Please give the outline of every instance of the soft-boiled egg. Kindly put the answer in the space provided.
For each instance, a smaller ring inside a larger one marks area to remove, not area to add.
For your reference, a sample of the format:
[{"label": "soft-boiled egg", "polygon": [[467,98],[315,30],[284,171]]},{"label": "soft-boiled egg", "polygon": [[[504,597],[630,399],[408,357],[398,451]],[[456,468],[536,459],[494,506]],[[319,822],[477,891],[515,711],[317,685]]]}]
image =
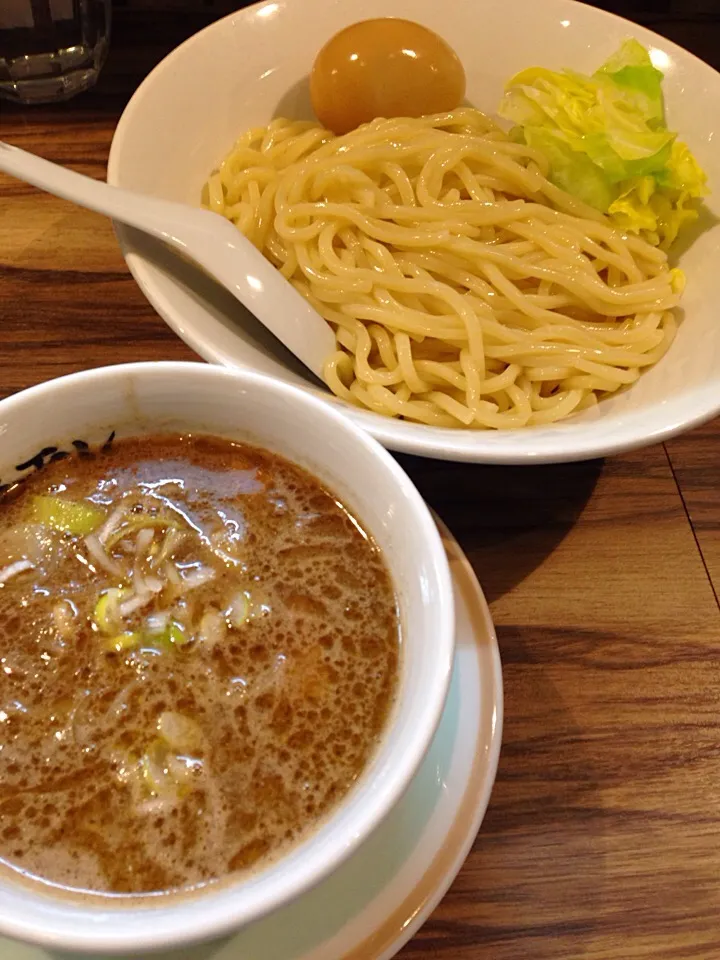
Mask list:
[{"label": "soft-boiled egg", "polygon": [[466,81],[463,66],[454,51],[441,37],[420,24],[397,18],[382,18],[359,22],[342,30],[329,40],[317,55],[310,78],[310,89],[313,108],[319,121],[336,134],[342,134],[376,118],[413,117],[453,110],[463,101]]}]

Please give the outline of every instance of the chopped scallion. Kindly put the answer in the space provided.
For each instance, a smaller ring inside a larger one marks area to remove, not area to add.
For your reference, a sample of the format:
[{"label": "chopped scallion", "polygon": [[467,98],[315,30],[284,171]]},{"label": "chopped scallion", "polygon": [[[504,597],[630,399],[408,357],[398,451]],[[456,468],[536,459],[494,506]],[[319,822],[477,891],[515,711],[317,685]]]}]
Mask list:
[{"label": "chopped scallion", "polygon": [[86,501],[73,501],[53,496],[37,496],[33,498],[32,517],[34,522],[42,524],[56,530],[82,536],[88,535],[94,531],[104,522],[106,514],[101,508]]},{"label": "chopped scallion", "polygon": [[104,641],[103,648],[109,652],[115,652],[119,653],[139,647],[143,640],[143,636],[140,632],[127,631]]},{"label": "chopped scallion", "polygon": [[110,634],[117,628],[118,618],[118,604],[129,591],[124,588],[111,588],[102,593],[96,604],[93,615],[93,619],[98,628],[104,633]]},{"label": "chopped scallion", "polygon": [[110,549],[121,540],[133,534],[146,529],[179,529],[179,525],[174,518],[161,515],[155,516],[145,515],[133,516],[133,517],[123,524],[109,536],[105,542],[106,549]]}]

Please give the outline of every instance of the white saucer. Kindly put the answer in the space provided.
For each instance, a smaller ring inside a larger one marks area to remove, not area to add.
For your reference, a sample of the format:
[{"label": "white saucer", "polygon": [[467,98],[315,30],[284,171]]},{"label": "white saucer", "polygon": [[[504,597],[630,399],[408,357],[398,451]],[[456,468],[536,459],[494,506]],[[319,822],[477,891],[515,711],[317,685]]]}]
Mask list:
[{"label": "white saucer", "polygon": [[[402,801],[365,845],[333,875],[304,897],[223,941],[153,955],[156,960],[345,960],[390,960],[417,931],[443,897],[464,862],[484,816],[497,768],[502,732],[502,671],[495,633],[485,599],[470,564],[446,528],[440,525],[454,580],[457,623],[455,666],[446,708],[429,753]],[[0,958],[11,960],[71,960],[70,956],[0,938]]]}]

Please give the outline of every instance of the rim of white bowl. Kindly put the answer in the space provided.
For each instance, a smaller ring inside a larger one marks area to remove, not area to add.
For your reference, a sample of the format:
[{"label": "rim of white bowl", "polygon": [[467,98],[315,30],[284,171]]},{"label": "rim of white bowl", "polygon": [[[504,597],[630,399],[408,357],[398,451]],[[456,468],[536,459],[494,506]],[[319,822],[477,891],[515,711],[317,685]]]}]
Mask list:
[{"label": "rim of white bowl", "polygon": [[[713,384],[665,401],[665,422],[647,430],[647,410],[627,410],[622,417],[622,437],[609,431],[597,436],[586,412],[553,425],[522,428],[520,433],[528,442],[519,448],[516,442],[517,430],[469,430],[435,427],[387,418],[353,406],[309,384],[299,389],[344,412],[346,416],[387,448],[399,452],[452,461],[505,465],[523,465],[580,461],[622,453],[663,441],[700,425],[720,413],[720,380]],[[188,329],[177,312],[156,287],[152,269],[134,249],[127,228],[115,221],[116,235],[130,272],[149,302],[171,329],[206,361],[235,369],[248,369],[196,329]],[[171,68],[182,57],[184,49],[212,32],[226,30],[231,22],[241,20],[273,0],[263,0],[225,16],[192,35],[157,64],[138,87],[120,117],[113,138],[109,155],[107,181],[118,186],[120,170],[119,158],[125,134],[149,87],[159,74]],[[658,43],[676,56],[693,61],[697,69],[714,76],[717,84],[718,72],[694,54],[662,36],[619,15],[573,0],[545,0],[550,17],[556,12],[568,18],[582,18],[599,26],[604,22],[627,25],[631,34],[648,43]],[[506,0],[509,9],[517,5],[519,13],[527,0]]]},{"label": "rim of white bowl", "polygon": [[[270,913],[312,888],[346,861],[383,820],[404,793],[422,761],[438,727],[448,692],[454,654],[454,606],[451,574],[441,535],[426,503],[408,475],[382,445],[326,403],[293,386],[254,371],[209,365],[191,361],[145,361],[112,365],[66,375],[29,388],[0,401],[0,429],[4,420],[22,415],[23,405],[52,401],[52,396],[65,389],[99,389],[110,378],[167,376],[177,381],[179,390],[188,377],[202,379],[222,378],[253,388],[272,391],[307,408],[309,414],[330,419],[339,427],[350,432],[366,455],[379,461],[380,468],[388,472],[402,497],[411,504],[428,547],[426,559],[435,578],[438,600],[432,609],[437,621],[435,632],[439,646],[436,680],[415,727],[412,744],[398,757],[393,779],[374,794],[372,808],[357,811],[352,837],[309,872],[295,866],[289,880],[278,876],[274,883],[277,892],[239,913],[233,907],[231,894],[243,885],[243,879],[225,881],[215,890],[208,888],[182,896],[170,903],[162,900],[138,906],[138,901],[114,901],[106,911],[119,919],[113,930],[95,930],[91,924],[68,935],[39,926],[45,921],[26,922],[7,916],[0,917],[0,933],[24,941],[63,950],[89,951],[98,950],[108,954],[188,945],[222,936]],[[38,894],[47,900],[48,894],[61,908],[64,903],[90,918],[99,912],[51,893],[49,888],[38,886]],[[138,935],[121,926],[123,916],[145,914],[144,931]],[[201,921],[194,915],[182,919],[189,899],[208,905]],[[31,896],[35,890],[23,882],[22,887]],[[330,813],[325,822],[331,823],[335,813]]]}]

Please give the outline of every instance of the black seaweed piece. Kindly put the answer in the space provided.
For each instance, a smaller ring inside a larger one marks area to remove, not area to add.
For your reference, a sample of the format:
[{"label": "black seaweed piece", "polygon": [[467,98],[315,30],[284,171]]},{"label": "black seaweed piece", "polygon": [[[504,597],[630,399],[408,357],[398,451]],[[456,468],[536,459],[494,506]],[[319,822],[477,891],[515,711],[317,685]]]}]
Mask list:
[{"label": "black seaweed piece", "polygon": [[35,469],[39,470],[44,466],[45,460],[49,458],[59,450],[56,446],[42,448],[41,451],[27,461],[21,464],[15,466],[16,471],[20,472],[34,467]]},{"label": "black seaweed piece", "polygon": [[[41,470],[48,462],[55,462],[70,457],[72,452],[59,450],[57,446],[49,446],[44,448],[35,455],[23,463],[15,465],[15,470],[21,473],[30,469]],[[71,442],[79,458],[87,458],[95,456],[87,441],[80,439],[76,439]],[[103,453],[109,451],[117,433],[113,430],[100,449]],[[0,483],[0,498],[12,485]]]},{"label": "black seaweed piece", "polygon": [[87,442],[83,440],[76,439],[72,441],[72,443],[78,456],[85,459],[93,457],[94,455]]}]

